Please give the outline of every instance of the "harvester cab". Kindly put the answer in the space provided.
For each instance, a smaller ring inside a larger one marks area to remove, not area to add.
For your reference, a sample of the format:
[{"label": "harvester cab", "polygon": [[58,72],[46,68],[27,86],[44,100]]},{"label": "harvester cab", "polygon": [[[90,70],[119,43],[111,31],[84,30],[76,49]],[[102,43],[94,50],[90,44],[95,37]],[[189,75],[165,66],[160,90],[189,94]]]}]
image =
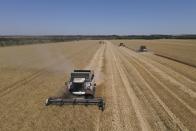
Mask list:
[{"label": "harvester cab", "polygon": [[93,99],[95,92],[96,84],[94,78],[94,72],[90,70],[74,70],[71,74],[71,78],[67,86],[69,91],[74,95],[80,95],[80,96],[82,95],[86,97],[86,98],[88,97],[92,97]]},{"label": "harvester cab", "polygon": [[[75,98],[71,98],[69,99],[61,97],[51,97],[46,100],[46,105],[51,105],[49,104],[58,105],[70,104],[89,105],[96,105],[100,108],[99,109],[103,111],[105,108],[105,103],[102,97],[95,97],[95,91],[96,85],[94,77],[94,72],[91,70],[75,70],[71,73],[70,78],[71,79],[67,82],[65,82],[67,90],[71,95],[75,96]],[[81,98],[82,97],[84,98]]]}]

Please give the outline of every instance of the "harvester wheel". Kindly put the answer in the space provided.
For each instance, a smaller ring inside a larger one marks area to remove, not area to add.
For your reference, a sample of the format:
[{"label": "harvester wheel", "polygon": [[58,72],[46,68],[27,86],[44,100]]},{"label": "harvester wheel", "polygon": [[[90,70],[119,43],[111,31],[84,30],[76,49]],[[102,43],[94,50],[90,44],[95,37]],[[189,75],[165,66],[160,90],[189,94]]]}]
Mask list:
[{"label": "harvester wheel", "polygon": [[104,111],[105,107],[105,103],[103,99],[102,101],[99,102],[101,103],[98,103],[99,110]]},{"label": "harvester wheel", "polygon": [[92,95],[85,95],[85,99],[93,99],[95,97]]}]

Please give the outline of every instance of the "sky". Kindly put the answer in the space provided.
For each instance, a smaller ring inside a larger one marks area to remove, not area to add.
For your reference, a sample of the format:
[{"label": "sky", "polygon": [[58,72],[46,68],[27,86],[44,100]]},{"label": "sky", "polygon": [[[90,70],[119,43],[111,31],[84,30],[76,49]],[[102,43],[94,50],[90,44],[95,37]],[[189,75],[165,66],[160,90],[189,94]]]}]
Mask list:
[{"label": "sky", "polygon": [[0,35],[138,35],[161,34],[196,34],[196,0],[0,0]]}]

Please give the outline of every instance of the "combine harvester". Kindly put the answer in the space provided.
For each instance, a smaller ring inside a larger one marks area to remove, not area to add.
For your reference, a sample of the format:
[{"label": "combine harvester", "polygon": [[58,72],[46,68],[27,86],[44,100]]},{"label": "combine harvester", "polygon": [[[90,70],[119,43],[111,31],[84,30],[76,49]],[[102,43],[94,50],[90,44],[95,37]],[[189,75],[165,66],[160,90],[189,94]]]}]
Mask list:
[{"label": "combine harvester", "polygon": [[138,52],[148,52],[147,47],[145,45],[141,45],[138,50]]},{"label": "combine harvester", "polygon": [[[105,107],[105,103],[102,97],[94,97],[95,95],[95,91],[96,85],[94,76],[94,72],[91,70],[74,70],[71,74],[69,82],[65,82],[66,88],[66,89],[70,94],[71,95],[75,97],[75,98],[56,97],[50,97],[47,99],[45,104],[46,106],[51,105],[77,105],[97,105],[100,110],[104,111]],[[67,93],[66,91],[65,93]]]},{"label": "combine harvester", "polygon": [[119,46],[120,48],[120,46],[125,47],[125,44],[124,43],[120,43]]}]

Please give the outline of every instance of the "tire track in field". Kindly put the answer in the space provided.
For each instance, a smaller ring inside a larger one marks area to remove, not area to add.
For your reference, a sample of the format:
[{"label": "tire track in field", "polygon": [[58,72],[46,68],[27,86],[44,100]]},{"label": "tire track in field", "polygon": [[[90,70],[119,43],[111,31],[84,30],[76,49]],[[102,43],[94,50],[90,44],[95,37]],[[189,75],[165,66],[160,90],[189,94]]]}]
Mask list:
[{"label": "tire track in field", "polygon": [[[129,82],[127,77],[128,77],[123,69],[122,64],[121,65],[119,64],[120,62],[119,58],[113,53],[113,55],[117,69],[118,70],[120,74],[119,74],[122,80],[126,90],[129,96],[131,102],[135,111],[137,117],[141,128],[141,130],[145,131],[147,130],[151,131],[152,130],[145,118],[143,116],[143,111],[142,111],[143,109],[142,108],[139,100],[135,94],[132,88],[130,88],[131,86]],[[111,47],[114,50],[115,47],[110,43]]]},{"label": "tire track in field", "polygon": [[150,92],[146,93],[147,92],[144,82],[145,82],[142,78],[141,80],[135,67],[129,61],[126,57],[119,52],[119,55],[122,62],[128,75],[129,75],[128,80],[129,78],[130,83],[132,83],[132,85],[133,89],[136,94],[136,95],[140,100],[142,103],[142,107],[145,108],[145,116],[142,117],[146,117],[147,121],[149,121],[149,123],[153,129],[164,131],[168,130],[163,120],[159,117],[159,113],[155,110],[154,105],[155,101],[156,102],[152,96],[152,94]]},{"label": "tire track in field", "polygon": [[1,94],[0,92],[0,97],[2,97],[8,94],[13,91],[19,87],[23,85],[25,85],[32,81],[40,76],[41,76],[44,71],[44,69],[42,70],[40,70],[34,73],[26,78],[25,78],[14,83],[6,87],[1,90],[0,89]]},{"label": "tire track in field", "polygon": [[[125,109],[123,110],[121,109],[126,107],[122,107],[122,103],[121,103],[123,98],[128,96],[126,94],[122,94],[124,90],[122,88],[120,92],[119,89],[119,85],[120,87],[122,82],[118,77],[117,79],[118,71],[116,69],[114,58],[112,54],[112,50],[109,44],[107,44],[108,48],[107,54],[108,56],[108,70],[110,74],[109,75],[111,76],[106,76],[112,79],[109,81],[107,87],[108,85],[109,89],[107,89],[112,91],[110,92],[112,96],[112,102],[110,106],[112,106],[113,117],[114,117],[112,122],[112,126],[113,130],[125,130],[126,128],[133,129],[128,123],[129,122],[124,120],[127,120],[124,114],[122,114],[128,112],[122,112],[126,110]],[[126,101],[125,99],[124,103]],[[123,95],[125,96],[120,96]],[[129,113],[131,113],[130,111]]]},{"label": "tire track in field", "polygon": [[[112,90],[111,94],[112,94],[114,100],[111,106],[113,107],[113,115],[115,112],[114,119],[114,130],[132,130],[136,131],[137,130],[141,130],[140,123],[138,119],[133,105],[130,99],[130,97],[124,85],[123,81],[121,77],[119,77],[119,71],[118,71],[114,55],[114,53],[117,55],[114,49],[112,48],[110,42],[108,45],[110,57],[107,59],[111,59],[110,60],[108,63],[110,64],[108,68],[111,70],[112,75],[113,79],[109,82],[108,86],[110,87],[109,90]],[[111,85],[112,83],[113,87],[111,87],[110,88]],[[107,77],[111,77],[112,76],[107,76]]]},{"label": "tire track in field", "polygon": [[[183,84],[183,85],[187,85],[187,87],[195,91],[196,91],[196,82],[183,74],[177,71],[172,68],[167,66],[159,61],[160,59],[164,60],[166,59],[160,58],[152,54],[148,54],[146,55],[142,55],[151,61],[155,64],[159,66],[162,71],[167,71],[164,73],[166,73],[171,76],[179,82]],[[167,60],[166,60],[168,64],[168,61],[173,62],[175,61]],[[176,64],[180,64],[178,63],[176,62]]]},{"label": "tire track in field", "polygon": [[[138,99],[139,97],[144,104],[143,107],[143,109],[144,107],[146,112],[150,117],[148,120],[153,128],[155,130],[165,130],[163,131],[172,130],[170,126],[174,126],[173,121],[170,122],[167,118],[165,114],[165,110],[161,107],[165,105],[160,105],[159,100],[158,103],[156,98],[159,98],[157,94],[156,93],[152,94],[151,92],[154,92],[151,88],[150,86],[143,77],[138,71],[136,68],[137,67],[133,65],[129,58],[127,58],[123,55],[121,53],[121,58],[126,66],[126,69],[129,74],[129,78],[131,83],[135,85],[134,91],[136,92]],[[144,115],[143,117],[145,117]],[[171,123],[173,124],[170,124]]]},{"label": "tire track in field", "polygon": [[187,81],[191,82],[189,83],[193,82],[196,82],[196,78],[195,76],[196,72],[196,68],[191,67],[183,64],[181,64],[177,62],[163,58],[157,56],[149,53],[147,54],[142,54],[149,59],[150,59],[159,63],[162,65],[163,65],[180,74],[181,74],[181,76],[187,79]]},{"label": "tire track in field", "polygon": [[[189,83],[185,83],[188,85],[186,85],[180,84],[182,83],[178,81],[173,78],[178,76],[173,76],[176,74],[167,75],[169,74],[165,72],[170,72],[170,70],[166,70],[162,71],[164,69],[160,69],[163,68],[161,65],[156,65],[156,63],[154,63],[154,61],[149,60],[149,58],[147,62],[141,55],[142,58],[136,58],[139,57],[135,55],[136,59],[137,59],[143,64],[150,70],[151,70],[151,73],[153,73],[155,77],[160,78],[163,84],[168,87],[169,90],[175,94],[178,94],[178,97],[182,99],[184,102],[185,103],[194,103],[194,102],[196,99],[196,92],[189,87]],[[191,104],[192,108],[195,108],[196,106]],[[158,66],[159,68],[157,68]]]},{"label": "tire track in field", "polygon": [[[193,120],[195,118],[192,115],[196,114],[195,113],[195,109],[192,108],[180,98],[175,94],[169,90],[167,86],[166,86],[149,71],[148,72],[148,68],[146,68],[144,64],[141,64],[137,61],[139,60],[135,58],[128,52],[126,52],[127,54],[126,54],[135,65],[135,66],[140,73],[144,76],[147,74],[146,78],[150,76],[153,79],[151,80],[155,80],[155,83],[159,84],[160,87],[164,87],[162,88],[164,89],[173,97],[179,102],[183,105],[183,109],[184,107],[189,110],[188,112],[184,112],[184,113],[188,113],[187,115],[192,117]],[[164,110],[165,108],[167,112],[175,123],[182,129],[184,130],[188,130],[187,129],[180,120],[181,119],[185,120],[186,118],[186,116],[184,116],[178,113],[181,113],[177,111],[173,112],[170,110],[169,109],[166,104],[168,104],[169,101],[165,103],[161,100],[158,95],[157,95],[157,99],[160,99],[159,101],[159,102],[163,104]],[[189,125],[189,126],[194,128],[190,121],[185,123]],[[175,114],[177,113],[179,118],[178,118],[173,114]],[[152,92],[154,91],[149,87],[151,86],[148,86],[151,91]],[[155,91],[153,94],[156,95]],[[190,113],[194,113],[191,115],[190,116]],[[146,74],[143,73],[146,72]],[[170,109],[172,108],[171,106]],[[129,55],[127,55],[128,53]],[[178,106],[180,106],[179,104]],[[182,109],[182,105],[181,107]],[[181,110],[180,108],[179,110]],[[163,97],[162,98],[163,100]]]},{"label": "tire track in field", "polygon": [[[160,76],[164,78],[168,78],[168,80],[172,80],[169,82],[173,83],[173,84],[178,86],[178,88],[188,94],[190,97],[195,98],[196,98],[196,83],[192,81],[187,78],[184,77],[180,74],[172,70],[161,64],[160,64],[157,62],[150,59],[148,59],[148,62],[152,63],[150,64],[152,65],[148,64],[148,65],[154,68],[155,66],[158,67],[159,67],[159,72],[157,72],[161,75]],[[146,60],[142,58],[140,59],[143,60],[146,64]]]},{"label": "tire track in field", "polygon": [[[23,79],[19,80],[12,84],[1,89],[0,91],[1,93],[0,92],[0,97],[2,97],[8,94],[16,89],[21,87],[22,89],[22,85],[25,85],[39,77],[46,72],[47,72],[47,69],[52,67],[56,67],[54,66],[59,65],[59,63],[55,63],[58,61],[56,61],[50,65],[46,66],[32,74],[28,76]],[[83,48],[76,52],[67,56],[66,58],[65,56],[65,59],[69,59],[78,54],[80,54],[80,52],[84,52],[83,51],[87,49],[85,48]],[[64,62],[65,61],[60,62],[63,64]],[[89,47],[92,45],[87,46]]]},{"label": "tire track in field", "polygon": [[[95,76],[95,80],[97,84],[98,89],[97,87],[96,92],[99,92],[101,96],[102,94],[103,96],[103,86],[101,86],[104,81],[104,75],[102,69],[104,62],[103,64],[104,60],[103,61],[104,57],[105,51],[106,46],[104,45],[102,45],[97,51],[93,57],[90,62],[85,68],[86,69],[94,70]],[[97,117],[95,124],[95,130],[98,131],[100,127],[102,112],[100,110],[96,115],[96,119]]]},{"label": "tire track in field", "polygon": [[[155,75],[148,70],[151,69],[151,71],[154,70],[161,70],[154,66],[150,67],[146,65],[149,65],[149,63],[142,61],[143,60],[138,57],[140,56],[135,56],[128,51],[127,50],[123,50],[129,55],[127,56],[131,56],[129,57],[134,61],[139,65],[140,65],[140,67],[144,69],[149,75],[150,76],[155,80],[156,80],[157,83],[166,90],[180,102],[188,109],[191,110],[189,111],[195,115],[196,115],[196,110],[189,105],[181,98],[171,90],[171,89],[158,79],[159,77],[158,78],[155,76],[153,76]],[[161,71],[155,71],[159,73]],[[141,61],[143,62],[145,63],[141,63]]]}]

